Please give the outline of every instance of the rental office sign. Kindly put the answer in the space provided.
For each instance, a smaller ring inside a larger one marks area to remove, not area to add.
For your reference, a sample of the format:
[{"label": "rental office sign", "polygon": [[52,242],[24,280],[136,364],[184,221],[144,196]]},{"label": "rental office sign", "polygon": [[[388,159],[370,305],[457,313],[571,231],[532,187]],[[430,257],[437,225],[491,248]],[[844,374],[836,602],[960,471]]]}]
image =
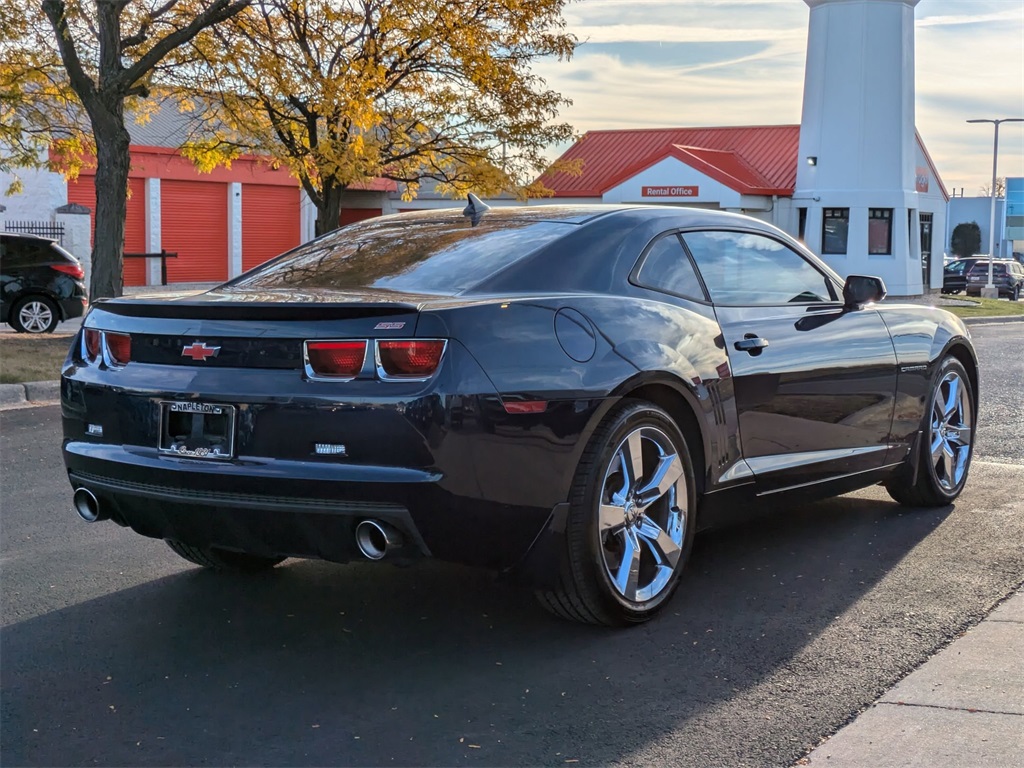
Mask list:
[{"label": "rental office sign", "polygon": [[642,197],[697,197],[699,194],[699,186],[642,186],[641,191]]}]

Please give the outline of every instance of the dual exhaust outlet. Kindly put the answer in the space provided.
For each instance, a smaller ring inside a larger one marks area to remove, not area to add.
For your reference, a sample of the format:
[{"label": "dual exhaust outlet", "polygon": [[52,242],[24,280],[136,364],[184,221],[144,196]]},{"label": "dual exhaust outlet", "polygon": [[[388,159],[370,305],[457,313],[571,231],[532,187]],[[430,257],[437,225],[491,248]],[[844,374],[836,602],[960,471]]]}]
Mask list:
[{"label": "dual exhaust outlet", "polygon": [[[375,561],[380,560],[402,548],[405,543],[399,531],[389,524],[382,521],[371,519],[364,519],[358,523],[355,529],[356,544],[362,556]],[[78,515],[85,521],[91,523],[107,519],[110,514],[101,507],[99,500],[92,492],[81,486],[73,492],[73,506]]]}]

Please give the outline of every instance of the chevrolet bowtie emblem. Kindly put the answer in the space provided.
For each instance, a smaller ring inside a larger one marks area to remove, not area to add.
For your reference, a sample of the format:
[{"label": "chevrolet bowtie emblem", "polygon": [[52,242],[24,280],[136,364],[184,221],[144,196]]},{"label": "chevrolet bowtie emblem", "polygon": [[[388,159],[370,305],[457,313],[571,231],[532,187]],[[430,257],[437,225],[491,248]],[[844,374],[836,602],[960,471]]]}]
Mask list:
[{"label": "chevrolet bowtie emblem", "polygon": [[210,357],[216,357],[220,351],[220,347],[214,347],[208,346],[204,343],[200,342],[195,342],[190,345],[183,346],[182,355],[197,361],[204,361]]}]

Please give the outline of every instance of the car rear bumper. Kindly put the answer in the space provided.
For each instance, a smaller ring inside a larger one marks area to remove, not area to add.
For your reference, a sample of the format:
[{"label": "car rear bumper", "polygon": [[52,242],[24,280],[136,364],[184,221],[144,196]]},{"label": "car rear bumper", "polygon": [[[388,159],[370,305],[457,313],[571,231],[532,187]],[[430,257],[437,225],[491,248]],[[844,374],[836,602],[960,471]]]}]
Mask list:
[{"label": "car rear bumper", "polygon": [[387,467],[361,467],[356,480],[349,468],[287,465],[302,463],[245,461],[230,465],[219,465],[215,474],[210,471],[212,462],[168,458],[157,453],[120,446],[102,446],[66,440],[63,454],[72,488],[85,488],[96,497],[102,515],[145,536],[266,555],[305,557],[344,562],[360,557],[354,538],[355,526],[362,520],[382,521],[399,530],[405,543],[401,555],[411,557],[431,557],[501,570],[520,561],[552,512],[550,508],[506,504],[458,495],[442,487],[443,474]]},{"label": "car rear bumper", "polygon": [[[509,414],[470,359],[463,355],[449,361],[463,368],[395,397],[340,395],[347,384],[318,386],[300,380],[298,372],[222,369],[218,371],[132,363],[119,372],[68,364],[62,380],[64,459],[71,485],[92,492],[111,518],[146,536],[270,555],[311,557],[343,562],[359,556],[352,532],[361,519],[386,521],[402,533],[410,556],[424,556],[496,569],[507,569],[520,561],[558,504],[565,502],[592,417],[603,401],[552,401],[544,414]],[[161,450],[161,410],[169,400],[235,404],[238,413],[232,458],[220,460],[185,457]],[[314,455],[311,448],[321,441],[344,443],[344,455]],[[240,376],[246,376],[246,397],[237,395]]]},{"label": "car rear bumper", "polygon": [[[1000,297],[1013,297],[1015,287],[1010,285],[994,283],[994,285]],[[975,284],[967,287],[966,291],[966,295],[975,297],[980,296],[984,286]]]},{"label": "car rear bumper", "polygon": [[83,316],[84,315],[88,305],[87,299],[83,296],[75,296],[65,299],[60,299],[58,303],[60,308],[61,316],[61,320],[66,320]]}]

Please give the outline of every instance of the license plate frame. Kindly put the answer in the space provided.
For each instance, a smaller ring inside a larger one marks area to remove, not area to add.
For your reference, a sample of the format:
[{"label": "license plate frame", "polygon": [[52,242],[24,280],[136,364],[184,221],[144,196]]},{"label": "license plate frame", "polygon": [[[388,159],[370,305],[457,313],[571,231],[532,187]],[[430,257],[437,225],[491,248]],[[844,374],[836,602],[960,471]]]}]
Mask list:
[{"label": "license plate frame", "polygon": [[191,401],[160,401],[160,432],[158,449],[161,454],[200,460],[229,460],[235,458],[235,446],[237,407],[229,404]]}]

